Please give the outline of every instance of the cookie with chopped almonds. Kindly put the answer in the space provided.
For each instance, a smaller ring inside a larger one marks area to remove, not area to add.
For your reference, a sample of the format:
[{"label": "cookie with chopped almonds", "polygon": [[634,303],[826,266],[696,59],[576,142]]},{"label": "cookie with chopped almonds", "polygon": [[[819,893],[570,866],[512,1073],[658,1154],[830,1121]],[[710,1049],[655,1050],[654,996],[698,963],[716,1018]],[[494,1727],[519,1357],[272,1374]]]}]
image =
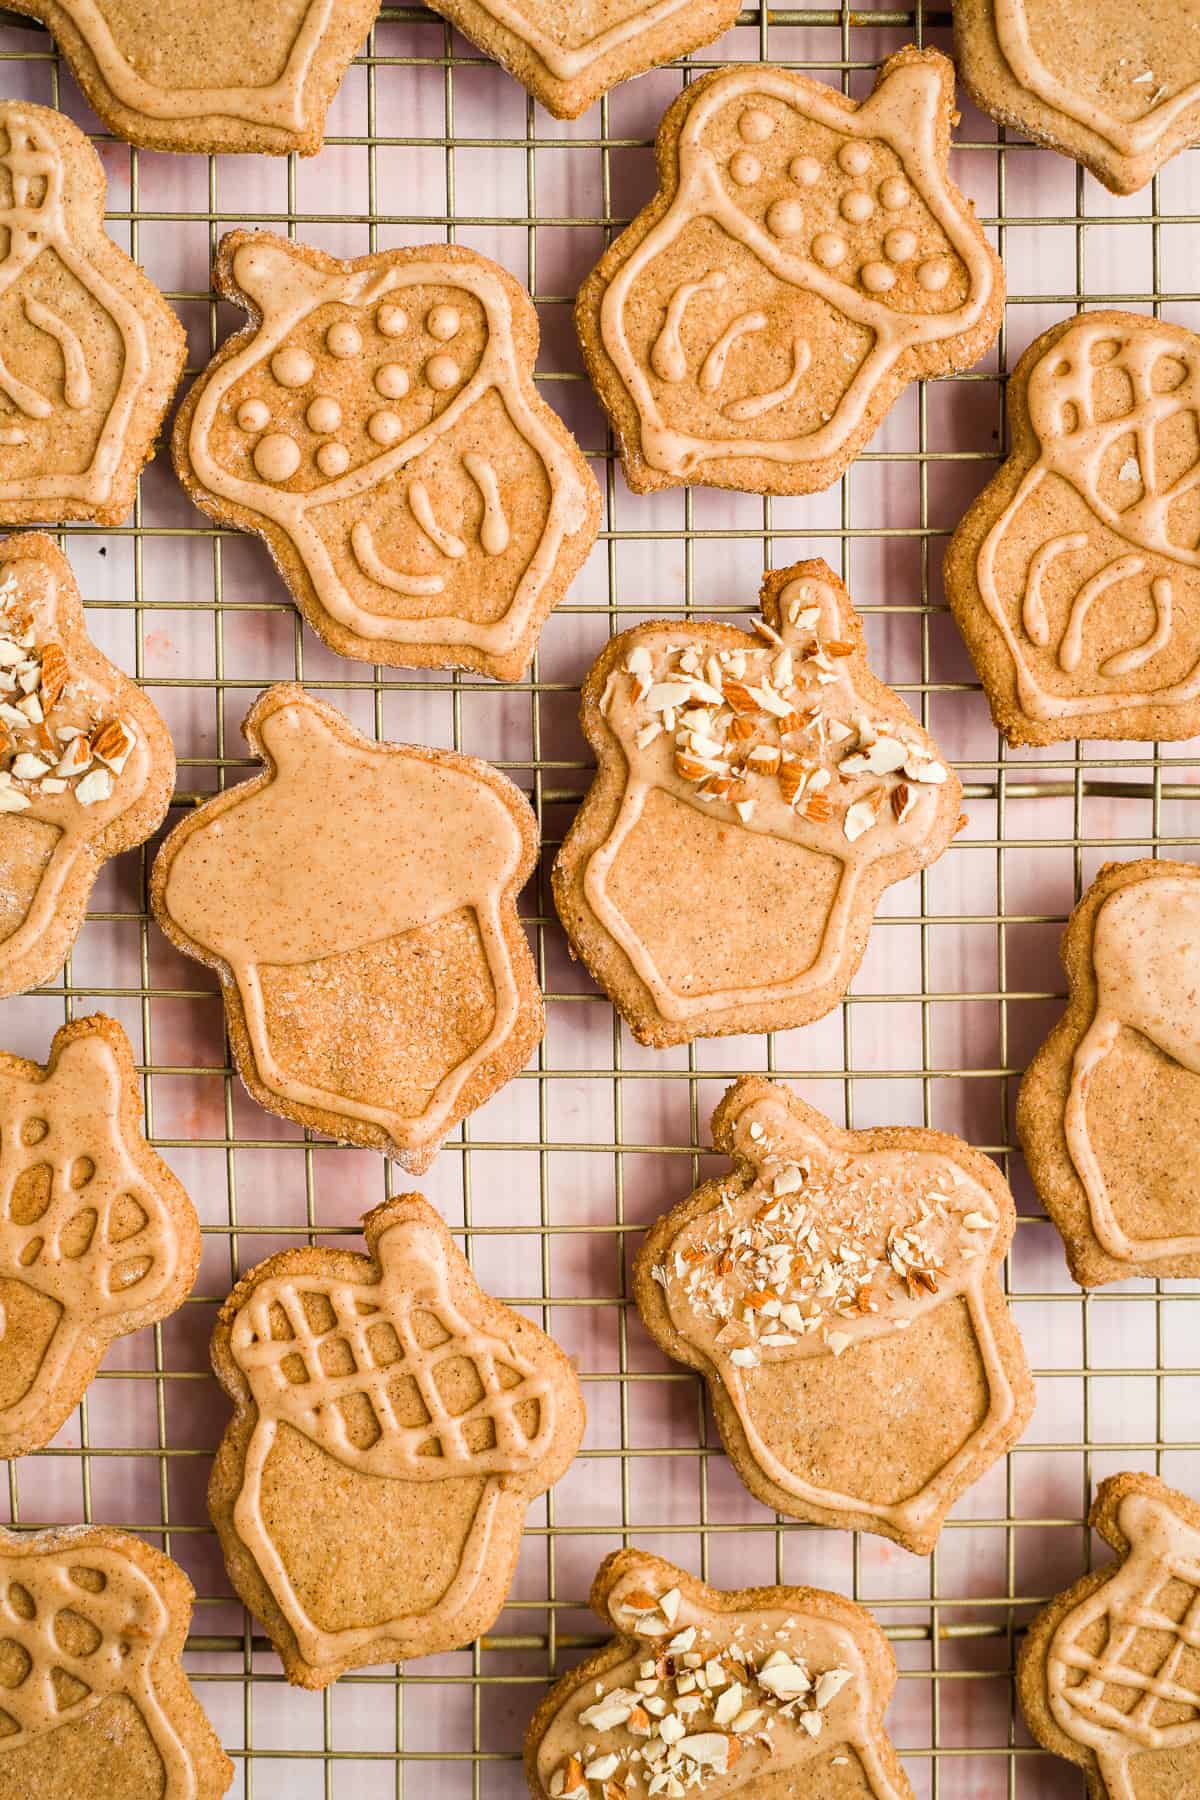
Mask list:
[{"label": "cookie with chopped almonds", "polygon": [[842,999],[864,953],[874,909],[884,889],[937,859],[960,827],[961,784],[901,699],[868,669],[862,624],[845,588],[824,562],[811,560],[765,576],[756,635],[719,622],[659,621],[641,625],[611,641],[583,683],[581,725],[599,760],[597,774],[556,860],[554,899],[571,945],[643,1043],[662,1047],[701,1036],[792,1028],[823,1016]]},{"label": "cookie with chopped almonds", "polygon": [[840,1130],[783,1084],[747,1075],[729,1090],[712,1119],[713,1147],[733,1158],[732,1172],[704,1185],[655,1224],[642,1246],[635,1268],[635,1298],[647,1327],[667,1354],[699,1370],[708,1384],[724,1444],[742,1480],[765,1505],[795,1518],[878,1533],[921,1555],[933,1549],[949,1507],[1021,1436],[1033,1407],[1034,1388],[999,1277],[1016,1222],[1013,1198],[993,1163],[955,1137],[925,1129]]},{"label": "cookie with chopped almonds", "polygon": [[525,1769],[532,1800],[643,1800],[699,1795],[705,1800],[754,1795],[754,1800],[912,1800],[912,1790],[883,1726],[883,1714],[896,1683],[896,1661],[879,1627],[867,1611],[838,1595],[814,1588],[777,1586],[729,1591],[714,1589],[662,1558],[627,1548],[604,1561],[593,1585],[589,1604],[617,1637],[562,1678],[541,1703],[525,1735]]}]

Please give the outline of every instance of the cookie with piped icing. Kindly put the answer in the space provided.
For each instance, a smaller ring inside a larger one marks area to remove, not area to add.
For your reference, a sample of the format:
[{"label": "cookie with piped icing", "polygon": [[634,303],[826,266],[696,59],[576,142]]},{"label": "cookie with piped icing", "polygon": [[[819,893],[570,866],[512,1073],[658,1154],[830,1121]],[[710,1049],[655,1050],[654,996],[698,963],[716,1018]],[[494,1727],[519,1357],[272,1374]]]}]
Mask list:
[{"label": "cookie with piped icing", "polygon": [[707,1382],[725,1448],[750,1492],[777,1512],[817,1523],[880,1533],[922,1556],[932,1551],[949,1508],[1020,1437],[1033,1409],[1033,1386],[1000,1280],[1015,1225],[1014,1200],[994,1164],[954,1136],[922,1129],[841,1130],[781,1083],[746,1075],[727,1091],[712,1121],[713,1147],[733,1159],[731,1173],[706,1183],[653,1225],[636,1258],[634,1293],[643,1321],[666,1354],[698,1370]]},{"label": "cookie with piped icing", "polygon": [[1002,124],[1085,165],[1113,193],[1127,195],[1146,185],[1169,159],[1200,137],[1200,12],[1179,0],[1140,0],[1132,7],[1123,0],[955,0],[953,15],[958,72],[975,103]]},{"label": "cookie with piped icing", "polygon": [[789,496],[826,489],[845,472],[908,382],[973,366],[999,333],[1005,295],[1001,264],[947,170],[954,105],[953,66],[941,53],[908,48],[885,62],[871,97],[858,104],[823,83],[769,64],[736,65],[699,79],[667,111],[658,134],[658,194],[608,250],[579,293],[575,315],[589,373],[613,424],[628,483],[637,492],[693,483]]},{"label": "cookie with piped icing", "polygon": [[181,1304],[196,1278],[201,1246],[198,1219],[183,1186],[142,1136],[140,1088],[128,1039],[118,1022],[98,1014],[73,1021],[56,1032],[46,1065],[0,1051],[0,1310],[5,1354],[0,1369],[0,1456],[10,1458],[48,1443],[74,1409],[112,1340],[165,1318]]},{"label": "cookie with piped icing", "polygon": [[1020,359],[1008,387],[1011,455],[959,524],[944,558],[946,594],[980,675],[996,723],[1014,745],[1093,739],[1183,740],[1200,732],[1200,459],[1194,422],[1200,399],[1200,337],[1180,326],[1130,313],[1099,311],[1064,320],[1039,337]]},{"label": "cookie with piped icing", "polygon": [[187,336],[162,294],[104,229],[106,178],[97,152],[76,125],[56,111],[21,100],[0,101],[0,526],[57,525],[72,519],[118,525],[132,508],[139,472],[148,460],[185,363]]},{"label": "cookie with piped icing", "polygon": [[111,132],[133,144],[155,150],[313,155],[321,148],[326,112],[354,54],[363,46],[380,8],[380,0],[271,0],[270,6],[256,6],[250,19],[239,0],[172,0],[167,7],[147,8],[142,0],[15,0],[10,9],[45,22],[90,104]]},{"label": "cookie with piped icing", "polygon": [[557,118],[576,118],[616,84],[712,42],[737,21],[741,0],[432,0],[433,10],[450,20],[468,39],[503,65]]},{"label": "cookie with piped icing", "polygon": [[68,561],[48,536],[30,533],[0,541],[0,995],[14,995],[48,980],[61,966],[82,927],[89,895],[105,860],[146,841],[166,816],[174,786],[175,758],[167,728],[147,695],[100,652],[89,638],[79,592]]},{"label": "cookie with piped icing", "polygon": [[1126,1472],[1107,1478],[1096,1488],[1089,1523],[1120,1559],[1083,1576],[1038,1613],[1029,1626],[1018,1663],[1017,1694],[1028,1727],[1039,1744],[1085,1771],[1088,1800],[1183,1800],[1200,1791],[1200,1652],[1195,1623],[1200,1614],[1200,1505],[1148,1473]]},{"label": "cookie with piped icing", "polygon": [[214,286],[250,313],[250,324],[225,343],[186,397],[173,431],[176,469],[194,502],[215,519],[261,536],[307,622],[338,653],[389,665],[467,669],[515,680],[528,669],[542,624],[578,571],[596,538],[601,512],[600,491],[572,437],[533,385],[539,326],[529,296],[498,264],[457,245],[391,250],[346,262],[266,232],[237,231],[223,238],[214,270]]},{"label": "cookie with piped icing", "polygon": [[525,1738],[525,1770],[532,1800],[649,1800],[653,1796],[701,1794],[707,1800],[753,1795],[755,1800],[912,1800],[912,1791],[884,1727],[883,1716],[896,1682],[896,1661],[882,1632],[867,1610],[831,1592],[805,1587],[765,1587],[728,1591],[713,1588],[661,1557],[626,1548],[606,1558],[593,1584],[589,1603],[615,1639],[564,1675],[538,1707]]},{"label": "cookie with piped icing", "polygon": [[1028,1067],[1018,1098],[1017,1129],[1035,1187],[1064,1241],[1072,1276],[1085,1287],[1139,1277],[1196,1279],[1200,1272],[1200,866],[1147,859],[1106,865],[1073,911],[1061,944],[1069,991],[1066,1010]]},{"label": "cookie with piped icing", "polygon": [[553,867],[553,895],[571,945],[643,1043],[662,1047],[700,1036],[789,1028],[817,1019],[841,1001],[863,955],[875,907],[884,889],[937,859],[961,825],[961,786],[925,730],[867,666],[863,628],[844,586],[823,561],[809,561],[765,576],[756,634],[722,623],[677,620],[646,623],[613,638],[586,678],[582,691],[581,726],[597,757],[597,773]]},{"label": "cookie with piped icing", "polygon": [[268,1110],[337,1139],[385,1151],[414,1174],[426,1169],[450,1131],[520,1070],[545,1029],[542,999],[516,900],[537,859],[538,825],[526,798],[505,776],[476,758],[426,747],[377,742],[359,733],[341,713],[294,684],[279,684],[259,695],[242,728],[264,771],[206,802],[173,829],[151,873],[151,903],[159,925],[178,948],[219,971],[235,1064],[250,1093]]},{"label": "cookie with piped icing", "polygon": [[578,1379],[568,1358],[537,1326],[483,1292],[438,1214],[420,1194],[392,1199],[365,1216],[366,1256],[335,1248],[300,1248],[275,1255],[242,1278],[222,1307],[211,1345],[215,1373],[236,1407],[211,1473],[209,1503],[232,1582],[248,1608],[263,1622],[291,1682],[320,1689],[350,1668],[461,1648],[492,1626],[508,1595],[527,1507],[565,1473],[581,1442],[585,1415]]}]

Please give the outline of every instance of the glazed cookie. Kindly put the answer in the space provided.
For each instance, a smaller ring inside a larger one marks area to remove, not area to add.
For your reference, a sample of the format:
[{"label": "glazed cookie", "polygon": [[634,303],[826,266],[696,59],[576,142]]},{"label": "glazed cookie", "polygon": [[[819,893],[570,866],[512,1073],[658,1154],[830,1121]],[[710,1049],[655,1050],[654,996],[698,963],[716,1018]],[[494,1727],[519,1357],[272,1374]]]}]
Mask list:
[{"label": "glazed cookie", "polygon": [[571,945],[643,1043],[663,1047],[699,1036],[789,1028],[821,1017],[842,999],[862,957],[876,902],[886,887],[937,859],[960,826],[961,785],[906,707],[867,667],[863,628],[844,587],[824,562],[812,560],[764,577],[759,637],[722,623],[665,621],[643,624],[611,641],[584,682],[580,721],[598,760],[597,775],[555,861],[554,897]]},{"label": "glazed cookie", "polygon": [[788,1516],[885,1535],[921,1556],[933,1549],[949,1507],[1020,1437],[1033,1409],[1034,1390],[1001,1287],[1002,1264],[1016,1225],[1013,1198],[993,1163],[955,1137],[922,1129],[840,1130],[786,1087],[748,1075],[731,1087],[712,1119],[713,1146],[734,1160],[731,1174],[705,1184],[652,1227],[636,1259],[635,1298],[647,1328],[667,1354],[699,1370],[708,1384],[723,1442],[742,1480],[763,1503]]},{"label": "glazed cookie", "polygon": [[118,1023],[99,1014],[73,1021],[56,1032],[46,1066],[0,1051],[0,1310],[5,1354],[0,1364],[0,1457],[9,1458],[48,1443],[77,1404],[112,1340],[167,1317],[181,1304],[196,1278],[201,1246],[198,1219],[184,1188],[142,1137],[140,1088],[128,1039]]},{"label": "glazed cookie", "polygon": [[567,428],[537,394],[532,377],[539,331],[530,298],[503,269],[474,252],[451,244],[389,251],[345,262],[268,233],[232,232],[221,241],[213,284],[250,314],[251,324],[227,342],[192,388],[175,421],[174,454],[178,475],[195,503],[215,519],[261,535],[307,622],[338,653],[389,665],[466,668],[508,680],[528,669],[542,625],[586,558],[598,532],[600,492]]},{"label": "glazed cookie", "polygon": [[1184,1800],[1200,1791],[1200,1652],[1195,1623],[1200,1606],[1200,1505],[1153,1476],[1123,1472],[1099,1484],[1088,1522],[1118,1553],[1120,1561],[1086,1575],[1037,1614],[1029,1627],[1018,1665],[1017,1692],[1026,1722],[1039,1744],[1084,1769],[1089,1800]]},{"label": "glazed cookie", "polygon": [[90,893],[104,861],[148,839],[166,815],[174,786],[175,758],[168,731],[148,696],[106,659],[88,637],[79,592],[67,560],[47,536],[32,533],[0,541],[0,995],[13,995],[48,980],[61,966],[81,929]]},{"label": "glazed cookie", "polygon": [[1160,167],[1200,135],[1200,13],[1176,0],[1086,0],[955,0],[953,17],[959,74],[976,104],[1001,123],[1084,164],[1115,194],[1130,194],[1148,183]]},{"label": "glazed cookie", "polygon": [[350,1668],[460,1648],[490,1627],[506,1601],[527,1506],[562,1476],[579,1448],[585,1419],[579,1382],[565,1354],[537,1327],[482,1291],[440,1217],[420,1195],[410,1194],[380,1205],[363,1221],[369,1257],[335,1249],[302,1248],[277,1254],[241,1279],[221,1310],[212,1345],[214,1369],[236,1408],[214,1465],[208,1499],[231,1579],[247,1607],[263,1622],[292,1682],[319,1689]]},{"label": "glazed cookie", "polygon": [[1026,1071],[1018,1102],[1017,1128],[1036,1190],[1064,1240],[1072,1276],[1084,1287],[1137,1277],[1196,1279],[1200,1274],[1200,990],[1197,975],[1200,934],[1200,867],[1168,861],[1143,860],[1105,865],[1071,916],[1061,947],[1069,985],[1067,1010]]},{"label": "glazed cookie", "polygon": [[150,899],[160,927],[178,948],[219,971],[233,1055],[246,1088],[268,1110],[338,1139],[387,1152],[414,1174],[426,1169],[449,1132],[520,1069],[544,1031],[543,1001],[515,901],[536,860],[539,830],[521,791],[487,763],[454,752],[371,741],[335,710],[294,685],[280,684],[259,695],[242,728],[264,772],[208,801],[174,828],[154,864]]},{"label": "glazed cookie", "polygon": [[111,132],[133,144],[157,150],[314,155],[321,148],[326,112],[354,53],[363,45],[382,0],[271,0],[248,11],[238,0],[170,0],[169,7],[147,7],[143,0],[12,0],[9,10],[38,18],[49,27],[88,101]]},{"label": "glazed cookie", "polygon": [[0,525],[56,524],[75,519],[116,526],[133,506],[138,474],[146,462],[184,367],[187,339],[180,323],[156,287],[104,231],[106,183],[100,159],[82,132],[60,113],[14,99],[0,106]]},{"label": "glazed cookie", "polygon": [[499,0],[430,0],[433,8],[512,74],[557,118],[576,118],[604,93],[620,82],[712,42],[737,21],[741,0],[598,0]]},{"label": "glazed cookie", "polygon": [[883,1726],[883,1714],[896,1682],[896,1661],[879,1627],[864,1609],[834,1593],[804,1587],[764,1587],[727,1592],[711,1588],[668,1561],[631,1548],[605,1560],[593,1584],[590,1605],[618,1637],[561,1678],[539,1706],[525,1737],[525,1767],[532,1800],[635,1800],[697,1793],[714,1800],[735,1794],[756,1800],[912,1800],[912,1790]]},{"label": "glazed cookie", "polygon": [[659,193],[603,257],[578,294],[576,319],[590,375],[613,423],[627,481],[637,493],[691,482],[775,494],[803,494],[827,488],[845,472],[908,382],[971,367],[999,333],[1004,301],[1003,273],[967,202],[946,175],[954,98],[953,65],[939,53],[908,48],[886,61],[873,95],[859,106],[821,82],[769,65],[741,65],[706,76],[688,87],[665,115],[658,136]]},{"label": "glazed cookie", "polygon": [[0,1793],[8,1800],[80,1800],[88,1795],[114,1800],[215,1800],[230,1788],[235,1772],[188,1682],[181,1660],[195,1595],[187,1576],[171,1559],[125,1532],[92,1525],[29,1534],[0,1529],[0,1676]]},{"label": "glazed cookie", "polygon": [[1181,327],[1133,314],[1100,311],[1065,320],[1040,337],[1021,358],[1008,387],[1012,453],[954,533],[945,561],[946,594],[981,677],[997,725],[1012,744],[1046,744],[1070,739],[1183,739],[1200,732],[1200,518],[1196,503],[1200,465],[1193,420],[1200,401],[1200,338]]}]

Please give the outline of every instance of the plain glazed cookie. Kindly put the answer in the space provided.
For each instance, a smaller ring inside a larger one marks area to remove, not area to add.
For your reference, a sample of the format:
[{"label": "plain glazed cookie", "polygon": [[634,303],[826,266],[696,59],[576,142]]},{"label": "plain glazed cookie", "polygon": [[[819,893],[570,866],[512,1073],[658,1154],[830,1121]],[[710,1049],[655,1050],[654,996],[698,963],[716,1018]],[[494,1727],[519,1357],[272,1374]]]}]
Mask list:
[{"label": "plain glazed cookie", "polygon": [[733,1159],[732,1173],[705,1184],[653,1226],[636,1259],[634,1293],[645,1324],[665,1353],[699,1370],[706,1380],[725,1447],[750,1492],[777,1512],[821,1524],[880,1533],[922,1556],[932,1551],[949,1507],[1020,1437],[1033,1409],[1034,1389],[1000,1281],[1016,1222],[1013,1198],[993,1162],[951,1135],[920,1129],[841,1130],[779,1083],[746,1075],[729,1090],[712,1119],[713,1147]]},{"label": "plain glazed cookie", "polygon": [[150,899],[159,925],[178,948],[219,971],[236,1067],[252,1096],[268,1110],[341,1140],[385,1151],[414,1174],[426,1169],[449,1132],[521,1068],[545,1029],[541,993],[515,902],[536,861],[539,834],[533,811],[514,783],[482,761],[449,751],[372,741],[334,708],[293,685],[280,684],[260,694],[242,729],[264,772],[208,801],[174,828],[153,865]]},{"label": "plain glazed cookie", "polygon": [[55,1034],[46,1066],[0,1051],[0,1305],[4,1353],[0,1366],[0,1457],[10,1458],[48,1443],[77,1404],[112,1340],[165,1318],[180,1305],[194,1282],[200,1258],[200,1230],[194,1209],[180,1182],[142,1137],[140,1085],[127,1036],[117,1021],[94,1014],[65,1025]]},{"label": "plain glazed cookie", "polygon": [[1146,185],[1165,162],[1200,136],[1200,14],[1188,0],[1019,0],[954,0],[955,47],[960,76],[976,104],[999,122],[1086,165],[1115,194],[1129,194]]},{"label": "plain glazed cookie", "polygon": [[0,1702],[0,1795],[9,1800],[218,1800],[233,1784],[234,1770],[189,1684],[180,1661],[196,1596],[184,1572],[165,1555],[121,1530],[80,1525],[32,1534],[0,1529],[0,1670],[3,1692]]},{"label": "plain glazed cookie", "polygon": [[542,625],[591,550],[602,514],[599,489],[570,433],[535,390],[538,321],[528,294],[496,263],[457,245],[393,250],[345,262],[268,233],[233,232],[222,240],[214,270],[214,286],[250,314],[250,324],[224,344],[181,406],[174,430],[175,469],[194,502],[215,519],[261,535],[307,622],[338,653],[389,665],[463,668],[517,680],[529,666]]},{"label": "plain glazed cookie", "polygon": [[662,621],[644,624],[611,640],[583,684],[580,722],[598,760],[597,775],[559,853],[553,872],[554,900],[572,946],[642,1042],[660,1047],[707,1035],[790,1028],[821,1017],[841,1000],[862,957],[876,903],[886,887],[937,859],[960,827],[961,785],[900,699],[867,666],[862,625],[841,582],[823,562],[813,560],[765,576],[759,636],[721,623]]},{"label": "plain glazed cookie", "polygon": [[14,995],[48,980],[61,966],[83,924],[89,896],[104,861],[147,840],[166,816],[174,786],[175,758],[168,730],[147,695],[104,657],[89,638],[78,588],[67,560],[47,535],[30,533],[0,541],[0,995]]},{"label": "plain glazed cookie", "polygon": [[1186,1800],[1200,1792],[1200,1649],[1195,1626],[1200,1584],[1200,1505],[1154,1476],[1124,1472],[1100,1483],[1088,1521],[1121,1559],[1085,1576],[1036,1615],[1029,1627],[1018,1664],[1017,1694],[1029,1731],[1047,1750],[1083,1768],[1089,1800]]},{"label": "plain glazed cookie", "polygon": [[668,1561],[633,1548],[610,1555],[596,1575],[589,1603],[616,1639],[563,1676],[541,1703],[525,1735],[525,1768],[532,1800],[636,1800],[697,1794],[715,1800],[912,1800],[912,1791],[882,1721],[898,1673],[891,1649],[869,1612],[839,1595],[809,1587],[764,1587],[731,1591],[713,1589]]},{"label": "plain glazed cookie", "polygon": [[186,334],[161,293],[104,230],[106,182],[100,159],[83,133],[60,113],[23,101],[0,101],[0,525],[57,524],[74,519],[116,526],[133,506],[138,474],[152,453],[156,437],[184,367]]},{"label": "plain glazed cookie", "polygon": [[873,95],[859,106],[825,84],[768,64],[737,65],[699,79],[669,109],[658,132],[658,193],[604,256],[577,296],[576,320],[589,372],[613,425],[628,484],[637,492],[696,483],[785,496],[826,489],[844,473],[908,382],[970,367],[982,357],[1000,330],[1004,298],[1003,272],[968,203],[947,176],[954,94],[953,66],[939,53],[908,48],[885,62]]},{"label": "plain glazed cookie", "polygon": [[321,148],[326,111],[354,54],[361,48],[379,11],[380,0],[274,0],[248,8],[239,0],[172,0],[155,8],[140,0],[13,0],[9,10],[37,18],[47,24],[91,106],[114,135],[155,150],[313,155]]},{"label": "plain glazed cookie", "polygon": [[1039,337],[1020,359],[1008,387],[1012,453],[957,527],[945,558],[946,594],[983,683],[994,718],[1012,745],[1091,739],[1183,740],[1200,732],[1200,515],[1195,507],[1200,460],[1194,423],[1200,402],[1200,338],[1180,326],[1126,312],[1096,312],[1064,320]]},{"label": "plain glazed cookie", "polygon": [[1061,948],[1069,986],[1067,1010],[1025,1072],[1018,1103],[1017,1129],[1036,1190],[1063,1238],[1072,1275],[1084,1287],[1139,1277],[1200,1278],[1200,867],[1163,860],[1106,864],[1071,916]]},{"label": "plain glazed cookie", "polygon": [[742,0],[431,0],[433,10],[445,16],[469,39],[513,74],[556,118],[575,118],[587,110],[602,94],[620,82],[712,42],[737,21]]},{"label": "plain glazed cookie", "polygon": [[484,1293],[435,1210],[418,1194],[388,1200],[363,1220],[369,1256],[331,1248],[299,1248],[276,1255],[242,1278],[222,1308],[212,1343],[213,1368],[236,1407],[214,1464],[208,1499],[232,1582],[248,1608],[263,1622],[292,1682],[319,1689],[350,1668],[460,1648],[488,1629],[502,1609],[514,1572],[526,1508],[562,1476],[580,1445],[585,1417],[578,1379],[565,1354],[536,1326]]}]

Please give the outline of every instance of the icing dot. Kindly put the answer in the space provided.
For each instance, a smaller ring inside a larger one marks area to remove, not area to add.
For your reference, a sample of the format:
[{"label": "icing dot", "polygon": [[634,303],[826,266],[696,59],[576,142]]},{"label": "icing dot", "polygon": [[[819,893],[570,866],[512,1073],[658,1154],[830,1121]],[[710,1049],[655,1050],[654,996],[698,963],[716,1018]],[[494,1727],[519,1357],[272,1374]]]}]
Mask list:
[{"label": "icing dot", "polygon": [[424,375],[430,387],[437,391],[445,391],[457,384],[460,379],[460,370],[456,361],[448,355],[435,355],[425,364]]},{"label": "icing dot", "polygon": [[884,250],[889,262],[902,263],[911,260],[917,249],[917,238],[915,233],[905,228],[898,228],[887,233],[884,240]]},{"label": "icing dot", "polygon": [[884,209],[891,211],[899,211],[909,204],[910,192],[907,182],[899,176],[892,176],[885,179],[879,188],[879,197]]},{"label": "icing dot", "polygon": [[425,321],[426,329],[430,335],[440,342],[447,342],[457,335],[461,327],[461,315],[455,307],[448,305],[438,305],[431,309]]},{"label": "icing dot", "polygon": [[813,186],[820,179],[821,165],[817,158],[810,155],[802,155],[793,159],[789,165],[789,175],[793,181],[802,186]]},{"label": "icing dot", "polygon": [[394,444],[399,441],[403,434],[403,424],[397,415],[387,410],[380,410],[371,415],[367,423],[368,434],[376,444],[386,447]]},{"label": "icing dot", "polygon": [[286,481],[298,468],[301,458],[300,450],[295,440],[283,433],[272,433],[260,439],[253,452],[253,459],[256,470],[263,479],[272,482]]},{"label": "icing dot", "polygon": [[797,236],[804,227],[804,208],[798,200],[781,199],[773,203],[768,209],[765,221],[770,232],[780,238]]},{"label": "icing dot", "polygon": [[318,395],[309,405],[306,415],[307,424],[315,432],[324,434],[336,430],[342,422],[342,408],[332,396]]},{"label": "icing dot", "polygon": [[321,473],[329,477],[336,477],[345,471],[350,461],[349,452],[345,445],[339,442],[330,442],[320,446],[316,453],[316,464]]},{"label": "icing dot", "polygon": [[767,139],[775,130],[775,122],[771,114],[763,110],[750,108],[743,111],[738,119],[738,129],[743,140],[749,143],[760,143]]},{"label": "icing dot", "polygon": [[400,364],[387,363],[377,369],[374,378],[374,385],[379,394],[388,399],[401,399],[409,392],[410,380],[408,373]]},{"label": "icing dot", "polygon": [[251,398],[243,402],[237,412],[237,424],[245,431],[250,432],[262,430],[270,420],[270,411],[265,402],[257,398]]},{"label": "icing dot", "polygon": [[885,263],[873,261],[864,265],[860,272],[860,282],[870,293],[885,293],[894,286],[896,279],[895,271]]},{"label": "icing dot", "polygon": [[303,386],[311,379],[314,372],[313,358],[303,348],[289,347],[279,350],[272,359],[271,366],[272,374],[279,385],[288,388],[298,388]]},{"label": "icing dot", "polygon": [[330,325],[326,333],[325,340],[327,348],[333,356],[343,359],[355,356],[362,351],[362,337],[357,327],[349,321],[343,320]]},{"label": "icing dot", "polygon": [[812,255],[823,266],[831,269],[843,261],[847,253],[847,246],[844,238],[838,233],[826,231],[818,234],[812,244]]},{"label": "icing dot", "polygon": [[407,327],[408,321],[407,315],[402,307],[392,304],[382,304],[376,313],[376,325],[381,334],[388,337],[395,337],[401,335]]},{"label": "icing dot", "polygon": [[853,224],[861,224],[869,220],[875,209],[874,201],[870,195],[861,190],[852,190],[843,196],[839,209],[844,219]]},{"label": "icing dot", "polygon": [[758,158],[749,152],[744,150],[734,154],[730,161],[729,172],[732,180],[739,186],[751,186],[761,178],[762,166]]},{"label": "icing dot", "polygon": [[851,141],[843,144],[838,153],[838,163],[845,173],[856,176],[864,175],[871,164],[871,152],[866,144]]},{"label": "icing dot", "polygon": [[916,272],[916,278],[920,286],[928,292],[936,292],[942,290],[947,285],[950,275],[949,265],[945,258],[935,257],[921,263]]}]

